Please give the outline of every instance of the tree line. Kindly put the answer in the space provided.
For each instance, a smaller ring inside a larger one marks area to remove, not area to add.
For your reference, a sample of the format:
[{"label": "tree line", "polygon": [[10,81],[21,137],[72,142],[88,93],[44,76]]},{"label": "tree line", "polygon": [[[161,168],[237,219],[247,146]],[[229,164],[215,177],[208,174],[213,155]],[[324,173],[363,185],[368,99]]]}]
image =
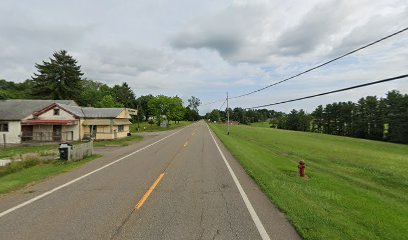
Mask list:
[{"label": "tree line", "polygon": [[104,83],[83,77],[84,74],[76,59],[69,55],[67,51],[63,50],[54,53],[48,61],[44,61],[40,64],[34,64],[37,70],[30,79],[17,83],[0,79],[0,100],[11,99],[47,99],[74,100],[81,106],[85,106],[101,108],[124,107],[138,109],[139,114],[138,117],[140,121],[148,121],[154,118],[159,125],[165,118],[168,124],[170,120],[177,121],[185,120],[194,121],[200,119],[198,111],[198,107],[201,103],[199,99],[193,96],[188,101],[187,106],[183,106],[183,100],[177,96],[172,97],[162,95],[154,96],[150,94],[144,96],[136,97],[136,95],[126,82],[110,86]]},{"label": "tree line", "polygon": [[[375,96],[368,96],[359,100],[355,103],[350,101],[346,102],[339,102],[328,104],[324,106],[320,105],[310,114],[301,109],[297,110],[293,109],[290,113],[277,112],[272,110],[263,109],[257,110],[248,110],[240,108],[229,109],[231,121],[237,121],[243,124],[247,124],[255,122],[268,120],[273,128],[301,131],[316,132],[320,133],[361,138],[402,143],[408,143],[408,94],[401,94],[398,90],[394,90],[387,93],[385,98],[379,98]],[[222,111],[215,109],[204,117],[213,121],[226,121],[226,111]]]}]

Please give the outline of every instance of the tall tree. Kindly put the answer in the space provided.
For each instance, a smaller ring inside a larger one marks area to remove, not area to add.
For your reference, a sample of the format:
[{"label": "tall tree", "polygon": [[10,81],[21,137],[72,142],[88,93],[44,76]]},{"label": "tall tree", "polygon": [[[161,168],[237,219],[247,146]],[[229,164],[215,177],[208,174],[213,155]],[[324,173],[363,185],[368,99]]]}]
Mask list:
[{"label": "tall tree", "polygon": [[208,118],[211,120],[209,121],[216,122],[220,120],[220,113],[218,109],[215,109],[213,110],[209,113]]},{"label": "tall tree", "polygon": [[183,107],[183,103],[182,99],[177,96],[170,98],[170,107],[168,117],[168,123],[169,125],[169,120],[173,120],[176,124],[176,122],[182,120],[183,116],[184,118],[185,108]]},{"label": "tall tree", "polygon": [[106,95],[101,99],[102,100],[98,102],[95,107],[102,108],[120,108],[124,107],[123,104],[116,102],[114,98],[110,95]]},{"label": "tall tree", "polygon": [[324,122],[323,114],[324,110],[322,105],[320,105],[312,112],[313,122],[312,127],[312,131],[318,132],[321,133],[323,129],[323,120]]},{"label": "tall tree", "polygon": [[193,120],[198,120],[199,116],[198,112],[198,108],[201,104],[201,102],[199,98],[193,96],[192,95],[190,99],[188,99],[188,104],[189,102],[188,107],[189,109],[195,112],[195,114],[191,114],[192,117],[193,115],[193,119],[191,120],[195,121]]},{"label": "tall tree", "polygon": [[122,85],[115,85],[112,89],[112,94],[116,101],[116,102],[120,103],[126,107],[131,108],[135,108],[137,107],[135,95],[133,91],[125,81]]},{"label": "tall tree", "polygon": [[388,129],[387,138],[390,141],[395,142],[408,143],[408,95],[406,94],[404,95],[399,92],[394,90],[395,91],[388,92],[385,100],[387,107],[386,117],[388,125]]},{"label": "tall tree", "polygon": [[49,62],[43,61],[43,64],[36,64],[35,66],[38,71],[32,78],[33,84],[33,95],[42,99],[66,99],[79,100],[82,89],[82,81],[81,77],[83,74],[76,60],[64,50],[61,51],[55,52]]},{"label": "tall tree", "polygon": [[170,97],[162,95],[158,95],[149,101],[148,105],[151,112],[156,116],[157,124],[160,125],[163,119],[162,117],[165,116],[168,123],[169,121],[169,117],[172,105],[172,100]]},{"label": "tall tree", "polygon": [[90,106],[94,107],[98,106],[100,102],[104,97],[108,95],[112,96],[111,89],[106,84],[88,79],[84,79],[82,82],[83,86],[83,90],[81,93],[80,98],[77,103],[82,106]]},{"label": "tall tree", "polygon": [[141,117],[145,119],[145,121],[148,121],[149,117],[155,116],[154,115],[148,105],[149,101],[153,99],[154,97],[154,96],[150,94],[148,95],[142,96],[136,99],[137,104],[138,114],[140,114]]}]

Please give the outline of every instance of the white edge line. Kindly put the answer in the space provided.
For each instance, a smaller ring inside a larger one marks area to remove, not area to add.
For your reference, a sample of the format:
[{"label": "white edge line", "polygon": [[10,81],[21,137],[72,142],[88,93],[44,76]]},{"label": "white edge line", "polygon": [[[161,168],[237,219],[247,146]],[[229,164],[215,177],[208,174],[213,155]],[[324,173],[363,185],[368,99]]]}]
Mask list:
[{"label": "white edge line", "polygon": [[18,205],[0,213],[0,218],[18,209],[30,204],[51,194],[59,190],[72,184],[85,178],[110,166],[116,163],[121,161],[126,158],[146,149],[172,136],[176,134],[185,129],[186,128],[183,128],[178,131],[171,134],[163,138],[144,147],[133,152],[114,161],[99,168],[79,177],[72,180],[64,184],[54,188],[46,192]]},{"label": "white edge line", "polygon": [[207,126],[207,127],[214,142],[217,148],[227,167],[237,187],[246,206],[257,228],[260,235],[263,240],[270,240],[270,238],[264,227],[255,210],[249,200],[238,179],[232,169],[225,156],[221,150],[212,133],[208,125]]}]

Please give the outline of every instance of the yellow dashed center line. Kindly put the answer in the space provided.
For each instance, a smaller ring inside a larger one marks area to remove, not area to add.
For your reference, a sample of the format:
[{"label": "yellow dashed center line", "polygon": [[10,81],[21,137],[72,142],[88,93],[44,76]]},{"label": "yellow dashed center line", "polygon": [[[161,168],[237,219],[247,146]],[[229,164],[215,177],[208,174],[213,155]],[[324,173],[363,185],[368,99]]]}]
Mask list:
[{"label": "yellow dashed center line", "polygon": [[164,173],[162,173],[149,189],[140,200],[135,207],[136,209],[140,209],[146,201],[150,195],[157,186],[164,176]]},{"label": "yellow dashed center line", "polygon": [[[140,209],[147,200],[153,191],[157,186],[164,176],[165,173],[162,173],[153,184],[140,200],[135,207],[135,209]],[[187,147],[189,142],[190,141],[186,141],[184,144],[184,147]],[[195,135],[196,132],[195,131],[191,134],[194,135]]]}]

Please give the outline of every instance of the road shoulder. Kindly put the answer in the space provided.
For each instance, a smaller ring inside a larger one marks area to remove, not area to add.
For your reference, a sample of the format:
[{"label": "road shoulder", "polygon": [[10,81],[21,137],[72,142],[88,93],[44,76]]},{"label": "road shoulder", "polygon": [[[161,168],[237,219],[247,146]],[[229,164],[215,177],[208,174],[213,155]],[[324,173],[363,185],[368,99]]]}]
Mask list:
[{"label": "road shoulder", "polygon": [[229,152],[214,132],[215,131],[211,131],[216,141],[231,167],[254,208],[271,239],[302,239],[299,235],[283,213],[279,211],[279,210],[269,199],[250,176],[246,173],[244,169],[240,164],[238,160]]}]

